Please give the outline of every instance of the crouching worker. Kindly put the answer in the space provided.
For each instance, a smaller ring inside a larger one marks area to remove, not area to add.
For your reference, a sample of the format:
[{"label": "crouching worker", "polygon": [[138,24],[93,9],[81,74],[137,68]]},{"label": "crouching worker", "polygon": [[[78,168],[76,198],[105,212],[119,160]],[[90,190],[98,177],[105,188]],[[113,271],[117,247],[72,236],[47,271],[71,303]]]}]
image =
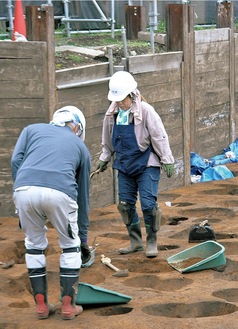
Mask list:
[{"label": "crouching worker", "polygon": [[11,161],[11,167],[14,186],[13,199],[19,215],[20,225],[25,234],[25,246],[26,250],[25,259],[33,295],[36,305],[36,311],[39,319],[46,319],[55,311],[55,307],[48,302],[47,285],[47,275],[45,250],[48,246],[46,220],[49,220],[58,233],[59,243],[62,252],[60,256],[60,281],[62,301],[62,319],[72,319],[83,311],[82,307],[75,304],[79,277],[79,273],[82,262],[78,222],[78,204],[80,199],[80,207],[85,206],[88,210],[89,192],[89,182],[91,161],[89,152],[83,141],[85,136],[85,119],[83,113],[77,108],[73,106],[65,106],[54,113],[53,118],[50,124],[43,123],[28,125],[21,133],[15,146]]}]

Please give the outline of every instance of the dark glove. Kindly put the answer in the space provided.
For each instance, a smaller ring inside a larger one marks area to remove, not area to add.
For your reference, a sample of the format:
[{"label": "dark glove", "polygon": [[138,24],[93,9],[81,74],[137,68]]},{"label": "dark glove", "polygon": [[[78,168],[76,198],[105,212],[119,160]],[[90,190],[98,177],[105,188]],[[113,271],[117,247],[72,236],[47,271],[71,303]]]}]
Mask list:
[{"label": "dark glove", "polygon": [[174,164],[162,164],[162,167],[164,171],[165,171],[168,178],[169,178],[173,175],[174,171]]},{"label": "dark glove", "polygon": [[99,170],[101,172],[105,171],[107,168],[107,166],[108,162],[106,161],[99,160],[98,167],[97,165],[97,170]]},{"label": "dark glove", "polygon": [[81,245],[81,254],[82,264],[84,264],[86,263],[90,260],[91,256],[91,251],[88,245],[86,244],[88,243],[82,242]]}]

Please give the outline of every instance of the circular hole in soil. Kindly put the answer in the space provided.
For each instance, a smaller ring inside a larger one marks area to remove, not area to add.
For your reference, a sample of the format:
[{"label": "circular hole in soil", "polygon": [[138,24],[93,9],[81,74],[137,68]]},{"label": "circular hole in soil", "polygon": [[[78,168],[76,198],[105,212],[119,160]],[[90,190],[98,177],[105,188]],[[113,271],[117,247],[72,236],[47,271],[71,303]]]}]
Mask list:
[{"label": "circular hole in soil", "polygon": [[222,244],[225,248],[225,253],[228,255],[237,255],[238,246],[238,242],[236,241],[223,241]]},{"label": "circular hole in soil", "polygon": [[219,298],[223,299],[229,302],[233,302],[237,303],[238,301],[238,288],[232,288],[230,289],[226,289],[213,292],[212,295]]},{"label": "circular hole in soil", "polygon": [[107,233],[99,235],[101,237],[107,238],[120,240],[124,240],[129,241],[129,239],[128,235],[119,233],[115,233],[112,232],[108,233]]},{"label": "circular hole in soil", "polygon": [[22,300],[24,301],[10,303],[8,306],[12,308],[21,308],[19,309],[25,308],[29,308],[30,306],[30,304],[26,301]]},{"label": "circular hole in soil", "polygon": [[117,231],[120,227],[122,230],[126,230],[125,229],[124,225],[122,225],[122,221],[119,219],[98,219],[96,220],[91,220],[90,223],[90,229],[91,231],[106,230],[111,230],[117,228]]},{"label": "circular hole in soil", "polygon": [[131,287],[150,288],[154,290],[167,291],[175,291],[185,287],[192,284],[194,280],[182,277],[178,278],[162,279],[160,277],[153,275],[143,275],[134,278],[128,279],[124,282],[124,284]]},{"label": "circular hole in soil", "polygon": [[206,317],[221,316],[232,313],[238,310],[238,306],[228,303],[216,301],[203,301],[205,302],[191,303],[193,304],[177,303],[159,304],[149,305],[142,308],[143,312],[149,315],[157,316],[161,316],[173,318],[195,318]]},{"label": "circular hole in soil", "polygon": [[188,220],[188,217],[180,216],[172,216],[174,217],[170,217],[167,219],[168,225],[178,225],[180,222]]},{"label": "circular hole in soil", "polygon": [[238,274],[237,270],[238,266],[238,262],[236,261],[234,261],[228,258],[226,258],[227,262],[226,266],[225,271],[221,272],[214,271],[214,278],[217,278],[222,279],[226,281],[238,281]]},{"label": "circular hole in soil", "polygon": [[192,221],[194,223],[198,223],[202,222],[206,220],[208,220],[208,224],[214,223],[218,223],[222,221],[222,219],[220,218],[209,218],[209,219],[205,217],[206,218],[197,218]]},{"label": "circular hole in soil", "polygon": [[183,202],[179,202],[181,203],[171,203],[171,206],[176,207],[186,207],[194,205],[193,203]]},{"label": "circular hole in soil", "polygon": [[158,249],[162,251],[173,250],[173,249],[177,249],[181,246],[175,245],[161,245],[157,247],[159,248]]},{"label": "circular hole in soil", "polygon": [[163,193],[161,192],[159,195],[159,202],[166,201],[171,201],[181,196],[182,195],[178,194],[166,193],[167,192]]},{"label": "circular hole in soil", "polygon": [[108,307],[101,310],[100,311],[96,311],[95,314],[101,316],[108,316],[119,315],[123,315],[128,313],[132,311],[134,309],[130,307],[115,306],[111,306],[113,307]]},{"label": "circular hole in soil", "polygon": [[178,239],[188,240],[190,231],[190,228],[187,228],[187,229],[176,233],[170,236],[169,237],[169,238],[173,238]]},{"label": "circular hole in soil", "polygon": [[225,208],[217,207],[204,207],[200,208],[195,208],[180,210],[179,212],[184,216],[191,217],[195,217],[195,216],[199,218],[201,217],[205,217],[208,219],[211,217],[216,217],[214,218],[220,217],[224,217],[225,219],[228,217],[233,218],[231,217],[235,215],[235,213],[233,210]]},{"label": "circular hole in soil", "polygon": [[217,232],[216,235],[217,239],[233,239],[238,237],[238,234],[234,233],[227,233]]},{"label": "circular hole in soil", "polygon": [[16,241],[15,244],[14,252],[16,257],[15,262],[18,264],[24,264],[25,262],[25,247],[24,240],[20,241]]},{"label": "circular hole in soil", "polygon": [[168,264],[166,260],[162,259],[155,258],[145,259],[141,257],[141,253],[139,252],[138,251],[137,256],[135,252],[132,256],[134,257],[129,257],[127,264],[129,272],[144,273],[165,273],[169,272],[174,271],[170,265]]}]

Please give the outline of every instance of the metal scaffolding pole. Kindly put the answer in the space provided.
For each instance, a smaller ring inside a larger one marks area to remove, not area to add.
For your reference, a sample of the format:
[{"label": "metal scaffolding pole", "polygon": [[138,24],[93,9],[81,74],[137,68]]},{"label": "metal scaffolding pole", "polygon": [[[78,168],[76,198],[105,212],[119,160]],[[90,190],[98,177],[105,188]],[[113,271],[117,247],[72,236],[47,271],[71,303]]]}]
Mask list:
[{"label": "metal scaffolding pole", "polygon": [[70,22],[103,22],[108,24],[109,25],[113,26],[113,30],[114,28],[114,0],[111,0],[112,6],[113,21],[112,18],[107,18],[99,6],[96,0],[91,0],[99,13],[101,17],[101,18],[90,19],[84,18],[70,18],[68,2],[69,4],[70,0],[63,0],[64,6],[65,15],[66,16],[62,17],[61,21],[66,24],[67,37],[70,37],[71,31],[70,26]]},{"label": "metal scaffolding pole", "polygon": [[12,37],[13,25],[13,16],[12,12],[13,8],[12,2],[13,1],[9,0],[7,2],[8,13],[9,17],[9,30]]}]

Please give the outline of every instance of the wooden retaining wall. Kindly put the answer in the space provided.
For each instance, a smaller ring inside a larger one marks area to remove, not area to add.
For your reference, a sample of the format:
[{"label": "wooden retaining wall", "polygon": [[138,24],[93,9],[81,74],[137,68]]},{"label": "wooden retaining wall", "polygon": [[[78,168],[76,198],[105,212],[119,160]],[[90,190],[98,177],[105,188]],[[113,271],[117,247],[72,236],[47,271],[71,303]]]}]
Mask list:
[{"label": "wooden retaining wall", "polygon": [[231,86],[235,82],[231,81],[230,68],[230,29],[215,29],[195,32],[195,108],[196,126],[194,130],[196,144],[193,151],[206,158],[222,153],[224,148],[230,144],[231,131],[230,116],[232,112],[231,103]]},{"label": "wooden retaining wall", "polygon": [[[194,32],[194,55],[191,51],[190,59],[194,64],[194,74],[190,85],[185,78],[186,73],[183,52],[176,52],[128,57],[128,70],[134,75],[142,94],[161,116],[169,136],[171,146],[175,159],[176,174],[170,180],[162,173],[159,192],[185,185],[185,165],[189,166],[190,161],[189,152],[193,151],[207,158],[221,153],[237,136],[238,79],[236,66],[238,65],[238,48],[237,33],[232,38],[231,29],[220,29]],[[42,42],[14,43],[3,41],[0,45],[0,110],[1,161],[0,178],[0,208],[1,216],[9,216],[14,215],[14,208],[12,200],[12,183],[10,171],[10,160],[14,145],[20,132],[26,124],[38,122],[48,122],[49,111],[47,66],[46,59],[46,43]],[[56,84],[57,108],[71,104],[79,107],[85,114],[87,124],[85,141],[91,153],[93,171],[96,167],[101,150],[101,134],[104,115],[109,105],[107,98],[110,73],[109,63],[104,63],[66,70],[56,71]],[[110,165],[108,170],[93,177],[91,181],[91,208],[100,207],[117,202],[117,179]],[[184,110],[184,104],[190,104],[185,98],[192,94],[194,98],[188,119]]]},{"label": "wooden retaining wall", "polygon": [[9,42],[0,42],[0,136],[0,216],[14,215],[14,208],[12,200],[12,183],[10,167],[10,161],[14,146],[19,135],[23,128],[30,123],[43,122],[48,122],[48,82],[46,66],[46,42],[21,42],[17,43]]}]

